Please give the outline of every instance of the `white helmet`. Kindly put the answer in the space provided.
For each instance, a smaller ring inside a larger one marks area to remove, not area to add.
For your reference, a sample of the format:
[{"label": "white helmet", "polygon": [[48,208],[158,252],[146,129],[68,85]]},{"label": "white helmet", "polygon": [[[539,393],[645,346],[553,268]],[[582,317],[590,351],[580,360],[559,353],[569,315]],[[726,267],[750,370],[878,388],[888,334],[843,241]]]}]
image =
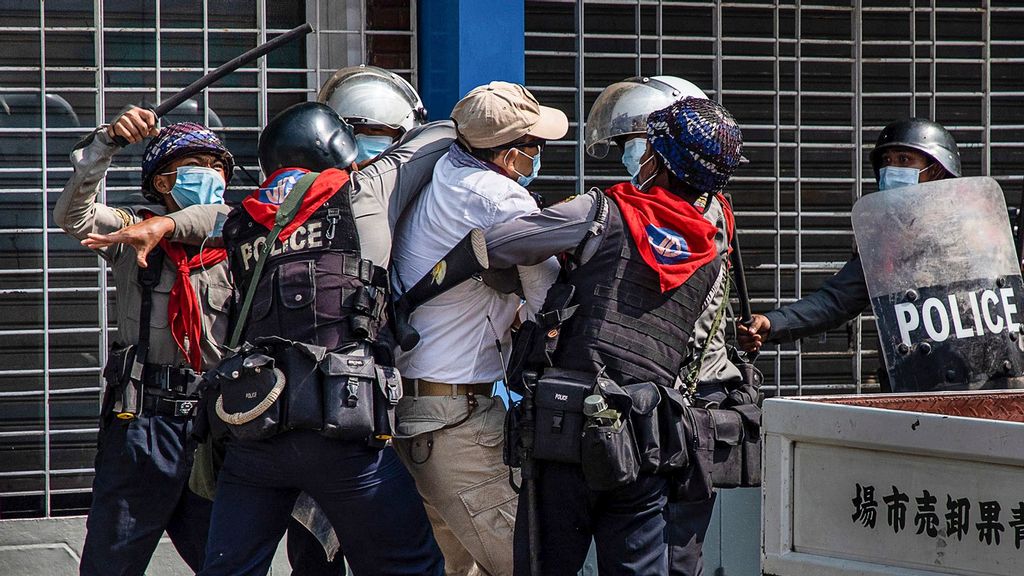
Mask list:
[{"label": "white helmet", "polygon": [[610,85],[601,92],[590,111],[585,124],[585,148],[589,156],[603,159],[607,154],[610,145],[614,144],[614,138],[631,134],[645,133],[647,116],[652,112],[664,108],[684,97],[709,98],[700,88],[685,79],[672,76],[656,76],[652,77],[633,77]]},{"label": "white helmet", "polygon": [[317,101],[328,105],[350,124],[357,126],[361,124],[382,125],[405,131],[426,122],[427,113],[419,96],[413,88],[404,78],[390,71],[372,66],[360,65],[339,69],[323,86],[317,96]]}]

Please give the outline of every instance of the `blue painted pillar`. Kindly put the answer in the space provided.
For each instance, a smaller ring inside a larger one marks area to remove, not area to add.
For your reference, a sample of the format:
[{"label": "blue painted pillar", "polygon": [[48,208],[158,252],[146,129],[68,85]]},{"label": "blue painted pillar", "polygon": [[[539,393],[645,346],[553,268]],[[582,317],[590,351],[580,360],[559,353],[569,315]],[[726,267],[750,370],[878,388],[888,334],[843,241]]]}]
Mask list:
[{"label": "blue painted pillar", "polygon": [[524,0],[420,0],[417,5],[418,19],[418,64],[419,92],[432,121],[448,118],[455,103],[474,87],[496,80],[524,83],[524,39],[525,33]]}]

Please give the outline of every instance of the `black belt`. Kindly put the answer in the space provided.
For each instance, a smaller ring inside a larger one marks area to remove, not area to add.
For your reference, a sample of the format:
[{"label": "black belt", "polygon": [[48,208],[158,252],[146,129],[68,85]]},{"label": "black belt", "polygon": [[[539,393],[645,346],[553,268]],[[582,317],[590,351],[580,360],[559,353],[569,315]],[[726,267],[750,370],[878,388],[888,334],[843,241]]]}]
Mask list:
[{"label": "black belt", "polygon": [[151,395],[145,395],[142,404],[144,413],[178,417],[191,417],[195,415],[199,404],[199,398],[181,399],[174,399],[166,397]]},{"label": "black belt", "polygon": [[142,382],[147,389],[154,389],[182,396],[193,396],[202,378],[202,374],[189,368],[181,368],[167,365],[153,364],[146,364],[144,368]]}]

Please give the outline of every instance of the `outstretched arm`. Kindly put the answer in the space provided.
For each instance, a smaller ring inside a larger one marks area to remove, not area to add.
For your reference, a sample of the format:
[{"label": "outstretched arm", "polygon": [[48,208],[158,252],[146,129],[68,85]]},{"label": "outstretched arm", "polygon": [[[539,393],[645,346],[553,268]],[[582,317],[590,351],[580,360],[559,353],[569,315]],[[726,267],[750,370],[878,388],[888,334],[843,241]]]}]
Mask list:
[{"label": "outstretched arm", "polygon": [[587,241],[591,238],[599,238],[603,230],[604,223],[599,213],[607,200],[600,191],[593,190],[584,194],[542,210],[495,225],[486,231],[487,248],[491,269],[500,269],[515,266],[530,266],[538,264],[557,254],[576,251],[580,257],[581,263],[586,261],[596,249],[598,242]]}]

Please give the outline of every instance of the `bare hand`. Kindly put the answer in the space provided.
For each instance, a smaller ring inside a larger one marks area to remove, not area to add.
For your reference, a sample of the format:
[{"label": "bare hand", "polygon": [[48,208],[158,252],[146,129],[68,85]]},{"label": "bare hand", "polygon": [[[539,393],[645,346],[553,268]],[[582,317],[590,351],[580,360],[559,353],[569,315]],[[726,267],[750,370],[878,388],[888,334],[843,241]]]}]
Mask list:
[{"label": "bare hand", "polygon": [[132,107],[121,115],[107,127],[107,135],[112,139],[118,136],[122,137],[130,144],[138,142],[147,137],[157,136],[158,132],[156,116],[152,111],[137,107]]},{"label": "bare hand", "polygon": [[737,324],[737,341],[741,349],[749,353],[758,352],[770,334],[771,326],[771,322],[766,316],[758,314],[753,314],[751,323],[748,325]]},{"label": "bare hand", "polygon": [[116,244],[127,244],[136,250],[138,266],[143,269],[147,267],[146,258],[151,250],[158,245],[161,239],[169,236],[175,229],[174,221],[170,218],[162,216],[157,216],[123,228],[110,234],[100,234],[90,233],[87,238],[82,240],[81,244],[89,249],[96,250],[104,249]]}]

